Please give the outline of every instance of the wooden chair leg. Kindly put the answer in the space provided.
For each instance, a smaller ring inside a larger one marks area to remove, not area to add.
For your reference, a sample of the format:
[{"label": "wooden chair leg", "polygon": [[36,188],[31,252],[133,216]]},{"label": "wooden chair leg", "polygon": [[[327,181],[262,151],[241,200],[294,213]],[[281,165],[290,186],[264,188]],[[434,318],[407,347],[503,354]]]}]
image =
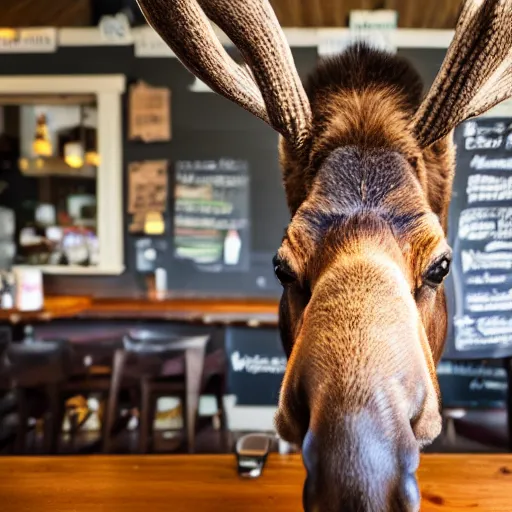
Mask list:
[{"label": "wooden chair leg", "polygon": [[103,453],[110,453],[112,446],[112,433],[115,420],[117,416],[118,402],[118,398],[121,385],[123,372],[126,359],[126,352],[123,350],[117,350],[114,355],[113,364],[111,383],[109,391],[103,424]]},{"label": "wooden chair leg", "polygon": [[196,348],[192,349],[187,349],[185,353],[186,383],[186,402],[185,406],[186,424],[186,429],[188,453],[194,453],[195,443],[195,434],[201,388],[203,377],[205,350],[204,348]]},{"label": "wooden chair leg", "polygon": [[149,438],[150,442],[149,447],[149,451],[150,453],[154,452],[155,448],[155,429],[154,427],[157,415],[157,406],[159,397],[152,393],[151,392],[150,403],[150,407]]},{"label": "wooden chair leg", "polygon": [[60,441],[63,417],[64,415],[63,410],[64,408],[61,399],[60,387],[58,383],[53,383],[46,386],[46,392],[48,403],[48,410],[45,416],[45,426],[44,447],[45,453],[52,454],[58,453]]},{"label": "wooden chair leg", "polygon": [[216,396],[217,408],[219,416],[220,423],[221,443],[221,450],[225,452],[229,451],[229,434],[228,430],[227,421],[224,404],[225,382],[224,377],[222,377],[216,390]]},{"label": "wooden chair leg", "polygon": [[18,423],[15,442],[14,444],[16,454],[25,454],[29,415],[28,412],[28,402],[27,391],[19,387],[16,391],[18,418]]},{"label": "wooden chair leg", "polygon": [[76,439],[78,435],[78,422],[77,415],[74,411],[73,413],[69,415],[69,443],[72,453],[74,453],[76,449]]},{"label": "wooden chair leg", "polygon": [[187,393],[185,392],[179,397],[181,404],[183,428],[185,442],[188,448],[188,419],[187,410],[188,412],[187,403]]},{"label": "wooden chair leg", "polygon": [[153,419],[151,415],[151,387],[149,378],[143,378],[141,381],[141,405],[139,413],[139,453],[146,454],[149,446],[149,438],[150,424]]}]

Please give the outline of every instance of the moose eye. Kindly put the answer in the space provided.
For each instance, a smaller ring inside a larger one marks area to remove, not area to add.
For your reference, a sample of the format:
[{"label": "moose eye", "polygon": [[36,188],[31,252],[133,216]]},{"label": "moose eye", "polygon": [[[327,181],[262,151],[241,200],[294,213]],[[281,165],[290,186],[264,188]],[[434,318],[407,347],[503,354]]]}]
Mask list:
[{"label": "moose eye", "polygon": [[282,286],[295,282],[297,278],[293,271],[289,267],[286,263],[279,259],[276,255],[273,260],[274,272],[278,280]]},{"label": "moose eye", "polygon": [[429,268],[424,277],[424,281],[432,286],[437,286],[441,284],[450,271],[451,259],[448,255],[445,255],[439,259]]}]

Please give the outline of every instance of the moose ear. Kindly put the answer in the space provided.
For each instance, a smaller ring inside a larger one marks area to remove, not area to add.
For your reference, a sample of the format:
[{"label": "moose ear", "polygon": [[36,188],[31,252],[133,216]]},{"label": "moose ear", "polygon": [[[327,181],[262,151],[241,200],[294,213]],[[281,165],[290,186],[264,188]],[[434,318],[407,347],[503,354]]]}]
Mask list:
[{"label": "moose ear", "polygon": [[512,0],[465,0],[456,28],[454,37],[440,70],[430,90],[413,118],[412,127],[422,148],[427,148],[447,135],[460,123],[466,119],[480,115],[502,101],[512,96]]}]

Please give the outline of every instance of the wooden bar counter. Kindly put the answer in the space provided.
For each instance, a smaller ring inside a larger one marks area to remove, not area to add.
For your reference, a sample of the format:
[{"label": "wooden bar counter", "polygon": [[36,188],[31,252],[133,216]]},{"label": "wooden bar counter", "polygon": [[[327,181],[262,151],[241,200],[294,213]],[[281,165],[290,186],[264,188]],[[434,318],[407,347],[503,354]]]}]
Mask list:
[{"label": "wooden bar counter", "polygon": [[0,310],[0,322],[5,322],[13,324],[36,322],[46,322],[59,319],[72,318],[89,320],[102,319],[115,319],[162,320],[181,322],[209,324],[242,324],[256,326],[277,326],[278,303],[277,299],[268,299],[188,298],[167,298],[160,300],[145,297],[137,298],[114,299],[65,296],[50,296],[45,298],[44,306],[41,311],[21,312],[14,310]]},{"label": "wooden bar counter", "polygon": [[[261,512],[298,512],[302,510],[301,499],[304,473],[299,456],[280,456],[274,453],[269,458],[262,477],[255,480],[242,480],[236,476],[235,456],[105,456],[44,458],[22,457],[15,458],[0,457],[0,511],[5,512]],[[512,512],[512,455],[425,455],[422,460],[419,476],[423,499],[421,511],[426,512],[461,512],[465,511]]]}]

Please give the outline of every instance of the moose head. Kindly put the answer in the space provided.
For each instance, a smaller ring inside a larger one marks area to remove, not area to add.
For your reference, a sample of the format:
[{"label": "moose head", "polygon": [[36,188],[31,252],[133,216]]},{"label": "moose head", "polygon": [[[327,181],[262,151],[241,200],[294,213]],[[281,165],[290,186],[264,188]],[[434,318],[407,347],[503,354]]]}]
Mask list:
[{"label": "moose head", "polygon": [[[283,345],[288,357],[276,421],[277,430],[285,440],[301,445],[307,474],[303,499],[306,511],[418,511],[420,498],[415,477],[421,447],[433,441],[442,429],[435,366],[442,353],[448,320],[442,282],[450,270],[451,252],[446,240],[447,216],[455,165],[452,131],[460,122],[483,113],[512,94],[512,0],[465,0],[453,40],[435,82],[424,98],[422,82],[411,65],[399,58],[359,44],[318,65],[304,88],[295,69],[291,52],[268,0],[138,0],[148,21],[190,71],[216,91],[268,123],[280,134],[280,157],[291,220],[274,261],[275,272],[283,287],[279,321]],[[246,65],[235,64],[219,42],[207,18],[222,28],[239,50]]]}]

